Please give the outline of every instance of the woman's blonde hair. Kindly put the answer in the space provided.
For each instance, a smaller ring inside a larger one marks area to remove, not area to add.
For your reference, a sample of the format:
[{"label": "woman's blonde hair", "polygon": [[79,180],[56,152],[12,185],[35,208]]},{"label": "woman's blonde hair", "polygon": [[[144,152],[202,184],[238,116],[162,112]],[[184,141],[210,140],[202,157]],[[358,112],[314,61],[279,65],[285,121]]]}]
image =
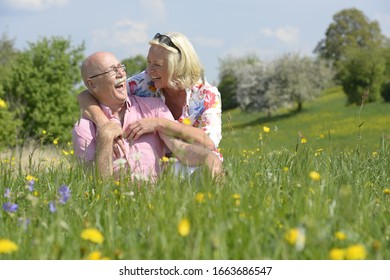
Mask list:
[{"label": "woman's blonde hair", "polygon": [[184,89],[189,88],[196,84],[203,77],[204,71],[200,61],[192,45],[185,35],[177,32],[166,32],[164,35],[170,38],[176,48],[163,43],[160,43],[159,38],[152,39],[149,43],[151,45],[158,45],[168,50],[167,64],[168,72],[168,86],[175,89]]}]

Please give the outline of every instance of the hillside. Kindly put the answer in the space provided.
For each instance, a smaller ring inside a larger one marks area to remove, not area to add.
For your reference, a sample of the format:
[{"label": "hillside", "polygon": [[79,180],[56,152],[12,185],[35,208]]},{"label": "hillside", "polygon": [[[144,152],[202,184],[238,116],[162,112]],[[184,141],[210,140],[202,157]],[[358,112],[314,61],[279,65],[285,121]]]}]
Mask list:
[{"label": "hillside", "polygon": [[[314,149],[328,147],[334,149],[341,149],[349,151],[358,148],[363,151],[372,152],[381,148],[389,142],[390,132],[390,104],[379,102],[361,105],[346,106],[346,100],[345,95],[340,88],[334,88],[324,92],[323,96],[311,102],[305,103],[303,111],[299,113],[291,111],[281,111],[274,114],[270,119],[263,113],[250,113],[242,112],[238,109],[223,112],[223,138],[220,146],[222,151],[225,155],[239,153],[243,150],[249,150],[264,147],[274,150],[285,148],[290,150],[295,149],[304,136],[307,140],[306,144]],[[271,128],[269,134],[263,131],[264,126]]]}]

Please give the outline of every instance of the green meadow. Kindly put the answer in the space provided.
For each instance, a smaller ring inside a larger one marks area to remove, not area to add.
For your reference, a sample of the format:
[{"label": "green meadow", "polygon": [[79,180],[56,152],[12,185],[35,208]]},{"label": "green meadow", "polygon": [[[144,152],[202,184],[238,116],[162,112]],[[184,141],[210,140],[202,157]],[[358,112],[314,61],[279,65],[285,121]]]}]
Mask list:
[{"label": "green meadow", "polygon": [[364,259],[390,259],[390,126],[389,104],[381,103],[345,106],[345,97],[339,88],[326,91],[319,99],[304,104],[303,112],[284,111],[276,112],[270,116],[260,113],[244,113],[237,110],[223,112],[223,137],[221,145],[227,176],[221,181],[214,182],[201,168],[193,178],[174,178],[170,173],[169,162],[164,176],[154,185],[143,182],[131,183],[125,173],[120,179],[101,181],[93,173],[88,173],[75,162],[70,143],[61,143],[61,139],[52,147],[40,145],[38,140],[30,150],[18,149],[0,155],[0,259],[114,259],[187,259],[249,260],[256,259],[289,260]]}]

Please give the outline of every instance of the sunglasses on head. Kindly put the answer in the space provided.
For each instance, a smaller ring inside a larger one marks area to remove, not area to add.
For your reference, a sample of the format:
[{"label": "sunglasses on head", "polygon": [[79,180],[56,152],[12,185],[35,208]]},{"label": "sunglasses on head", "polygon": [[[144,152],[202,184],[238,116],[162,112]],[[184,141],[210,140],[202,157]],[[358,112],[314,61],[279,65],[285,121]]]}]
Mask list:
[{"label": "sunglasses on head", "polygon": [[154,37],[153,39],[157,39],[159,43],[161,43],[173,48],[177,50],[181,56],[181,52],[179,48],[174,44],[169,36],[160,34],[161,33],[157,33]]}]

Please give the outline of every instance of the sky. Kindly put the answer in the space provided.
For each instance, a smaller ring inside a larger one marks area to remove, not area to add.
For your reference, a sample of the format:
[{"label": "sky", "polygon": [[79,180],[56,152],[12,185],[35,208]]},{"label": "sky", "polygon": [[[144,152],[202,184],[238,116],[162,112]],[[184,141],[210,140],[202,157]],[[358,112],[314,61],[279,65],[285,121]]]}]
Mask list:
[{"label": "sky", "polygon": [[377,21],[384,35],[390,38],[390,3],[386,0],[329,0],[325,1],[299,0],[199,0],[192,1],[181,0],[0,0],[0,32],[14,40],[16,49],[23,50],[28,49],[28,42],[34,43],[45,37],[59,36],[70,40],[74,47],[85,44],[85,56],[97,51],[111,51],[121,60],[140,54],[146,56],[149,48],[148,41],[158,32],[176,31],[185,34],[192,43],[205,69],[208,81],[215,84],[219,81],[219,61],[230,56],[237,57],[254,54],[263,60],[273,60],[286,53],[295,53],[312,56],[314,49],[320,40],[325,38],[326,29],[333,21],[333,15],[345,9],[356,8],[363,12],[370,21]]}]

